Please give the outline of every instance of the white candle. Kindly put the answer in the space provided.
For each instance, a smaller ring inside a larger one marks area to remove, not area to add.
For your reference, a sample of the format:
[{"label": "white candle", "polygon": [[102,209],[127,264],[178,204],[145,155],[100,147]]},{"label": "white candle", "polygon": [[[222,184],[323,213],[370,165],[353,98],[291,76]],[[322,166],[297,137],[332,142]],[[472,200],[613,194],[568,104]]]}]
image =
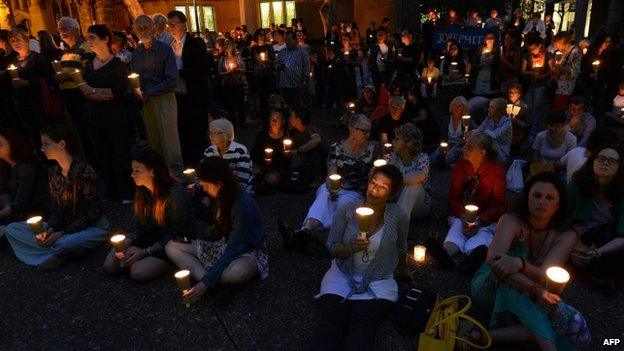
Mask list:
[{"label": "white candle", "polygon": [[124,246],[124,242],[126,238],[126,236],[122,234],[117,234],[112,236],[110,240],[111,244],[117,253],[123,252],[125,248]]},{"label": "white candle", "polygon": [[35,236],[41,234],[43,231],[42,219],[44,219],[40,216],[35,216],[28,218],[26,222],[33,232]]},{"label": "white candle", "polygon": [[130,83],[133,89],[137,89],[140,87],[139,74],[135,73],[131,73],[128,77]]},{"label": "white candle", "polygon": [[390,143],[385,143],[384,146],[384,154],[389,154],[393,151],[392,150],[393,145]]},{"label": "white candle", "polygon": [[446,142],[442,142],[441,141],[440,146],[444,151],[447,147],[448,149],[448,143]]},{"label": "white candle", "polygon": [[513,104],[507,104],[506,111],[509,116],[512,116],[513,110]]},{"label": "white candle", "polygon": [[594,71],[598,71],[600,63],[600,62],[601,61],[597,60],[593,62],[592,63],[592,64]]},{"label": "white candle", "polygon": [[[183,293],[189,290],[190,288],[190,271],[188,270],[180,270],[174,274],[174,278],[175,277],[179,287],[182,291]],[[185,304],[188,309],[190,305],[189,301],[185,301]]]},{"label": "white candle", "polygon": [[292,147],[292,140],[288,139],[284,139],[283,142],[284,151],[290,151]]},{"label": "white candle", "polygon": [[378,159],[373,162],[374,167],[381,167],[386,165],[387,163],[388,162],[384,159]]},{"label": "white candle", "polygon": [[353,102],[349,102],[347,106],[348,106],[349,109],[351,109],[355,108],[355,103]]},{"label": "white candle", "polygon": [[416,262],[420,263],[425,262],[426,256],[426,247],[421,245],[415,245],[413,249],[413,257]]},{"label": "white candle", "polygon": [[477,213],[479,209],[479,207],[473,204],[469,204],[465,206],[466,214],[466,221],[468,224],[472,224],[476,221]]},{"label": "white candle", "polygon": [[546,274],[548,278],[547,285],[547,289],[552,293],[558,295],[562,293],[564,289],[570,278],[570,274],[563,268],[555,266],[551,266],[546,270]]},{"label": "white candle", "polygon": [[12,79],[18,78],[18,74],[17,67],[15,65],[11,64],[11,65],[7,67],[8,72],[9,71],[11,78],[14,78]]},{"label": "white candle", "polygon": [[582,51],[583,55],[585,55],[587,53],[588,49],[589,48],[583,48]]},{"label": "white candle", "polygon": [[261,60],[264,61],[266,60],[266,54],[265,52],[261,52],[260,55]]},{"label": "white candle", "polygon": [[374,209],[367,207],[360,207],[356,209],[356,218],[358,222],[358,225],[361,237],[365,238],[367,233],[372,230],[372,216],[374,213]]},{"label": "white candle", "polygon": [[432,80],[432,78],[433,77],[429,76],[427,78],[428,83],[431,84]]},{"label": "white candle", "polygon": [[264,159],[266,163],[270,164],[272,161],[272,154],[274,150],[271,148],[265,148],[265,155]]},{"label": "white candle", "polygon": [[464,128],[468,129],[470,125],[470,121],[471,117],[470,115],[466,115],[462,116],[462,123],[464,127]]},{"label": "white candle", "polygon": [[337,174],[333,174],[328,177],[329,178],[329,182],[330,192],[334,193],[338,193],[340,189],[341,183],[341,176]]}]

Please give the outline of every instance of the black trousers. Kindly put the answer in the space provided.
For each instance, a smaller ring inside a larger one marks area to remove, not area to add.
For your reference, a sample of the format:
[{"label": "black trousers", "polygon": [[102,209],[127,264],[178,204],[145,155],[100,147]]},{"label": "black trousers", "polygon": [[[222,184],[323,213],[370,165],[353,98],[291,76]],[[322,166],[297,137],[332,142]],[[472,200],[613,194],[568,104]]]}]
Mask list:
[{"label": "black trousers", "polygon": [[106,195],[110,197],[114,197],[118,196],[125,199],[131,199],[132,194],[131,173],[130,126],[111,128],[106,128],[90,126],[88,129],[96,161],[96,168],[104,184]]},{"label": "black trousers", "polygon": [[393,309],[394,303],[387,300],[347,300],[342,302],[343,298],[337,295],[328,294],[322,296],[320,301],[322,312],[322,317],[316,330],[312,344],[311,350],[321,350],[325,351],[334,350],[374,350],[376,333],[379,325],[390,313]]},{"label": "black trousers", "polygon": [[187,94],[176,94],[177,107],[178,113],[178,130],[181,147],[183,161],[186,167],[194,167],[198,164],[207,145],[208,113],[208,106],[207,101],[197,101]]},{"label": "black trousers", "polygon": [[228,113],[228,117],[230,121],[231,121],[235,128],[239,126],[245,126],[245,111],[244,90],[244,86],[241,84],[224,84],[222,89],[224,106]]},{"label": "black trousers", "polygon": [[18,129],[27,135],[28,140],[35,151],[39,151],[41,148],[41,140],[40,131],[43,124],[44,116],[43,108],[40,101],[34,101],[18,100],[15,104],[17,115],[19,116],[18,123]]},{"label": "black trousers", "polygon": [[257,95],[259,107],[259,116],[263,123],[263,125],[267,125],[268,118],[269,112],[269,99],[271,95],[275,92],[275,82],[273,76],[267,77],[254,77],[253,84],[253,89],[255,94]]},{"label": "black trousers", "polygon": [[75,128],[77,129],[78,135],[86,161],[94,167],[96,164],[94,156],[92,143],[88,140],[89,134],[85,114],[85,99],[82,93],[77,89],[70,89],[62,90],[62,94],[66,110],[70,116]]}]

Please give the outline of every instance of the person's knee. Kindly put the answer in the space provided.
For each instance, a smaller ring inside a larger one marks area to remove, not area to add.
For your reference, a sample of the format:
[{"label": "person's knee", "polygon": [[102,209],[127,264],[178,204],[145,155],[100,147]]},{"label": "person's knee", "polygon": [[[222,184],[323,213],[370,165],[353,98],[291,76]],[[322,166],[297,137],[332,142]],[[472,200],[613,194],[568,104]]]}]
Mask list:
[{"label": "person's knee", "polygon": [[269,185],[273,186],[277,186],[281,181],[281,177],[279,173],[274,172],[266,174],[265,179],[265,180]]},{"label": "person's knee", "polygon": [[232,285],[237,284],[241,284],[248,280],[252,277],[255,272],[255,270],[251,268],[251,265],[244,263],[239,263],[237,264],[232,264],[226,268],[223,272],[221,276],[221,283],[226,284]]},{"label": "person's knee", "polygon": [[106,258],[104,262],[102,267],[103,269],[106,273],[111,275],[116,273],[120,270],[120,266],[118,262],[117,262],[113,259],[112,254],[109,254]]},{"label": "person's knee", "polygon": [[179,245],[181,244],[172,240],[165,245],[165,251],[168,257],[172,258],[177,256],[181,249],[180,249]]},{"label": "person's knee", "polygon": [[139,263],[136,263],[131,267],[130,272],[131,279],[137,282],[145,282],[151,279],[152,279],[153,275],[145,266]]}]

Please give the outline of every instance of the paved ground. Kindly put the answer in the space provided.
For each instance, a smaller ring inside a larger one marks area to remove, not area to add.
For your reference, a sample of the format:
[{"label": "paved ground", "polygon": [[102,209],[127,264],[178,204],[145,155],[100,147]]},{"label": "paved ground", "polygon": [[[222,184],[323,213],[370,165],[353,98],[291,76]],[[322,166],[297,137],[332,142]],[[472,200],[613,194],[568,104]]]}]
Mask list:
[{"label": "paved ground", "polygon": [[[179,301],[179,291],[171,275],[146,284],[132,283],[127,276],[109,277],[100,269],[108,248],[102,247],[87,257],[67,263],[55,272],[42,272],[25,266],[16,259],[5,241],[0,242],[0,350],[33,349],[67,350],[72,349],[132,349],[149,350],[190,349],[233,350],[206,300],[186,309]],[[323,274],[331,260],[283,251],[275,223],[279,216],[292,225],[299,224],[313,198],[313,193],[303,195],[276,194],[256,199],[262,208],[270,260],[270,277],[263,282],[253,281],[235,295],[232,304],[220,313],[241,350],[296,350],[305,349],[316,321],[322,318],[312,297],[317,291]],[[564,293],[563,298],[581,311],[589,321],[594,339],[588,350],[601,350],[604,338],[624,338],[624,328],[621,323],[624,312],[624,294],[620,291],[616,297],[606,297],[590,290],[577,282]],[[469,280],[463,276],[439,270],[429,261],[425,266],[416,267],[416,280],[424,286],[445,296],[468,292]],[[390,322],[385,322],[378,334],[378,348],[382,350],[415,350],[418,339],[403,337],[396,332]],[[429,219],[423,223],[413,223],[410,229],[410,244],[421,241],[431,231],[444,233],[447,226],[444,220]],[[444,218],[448,179],[448,172],[435,171],[431,179],[440,218]],[[105,208],[114,229],[123,230],[128,224],[130,213],[128,208],[110,204]],[[335,138],[331,127],[332,113],[318,110],[314,117],[317,124]],[[241,131],[240,140],[249,145],[256,130]],[[510,350],[509,346],[499,346],[498,350]],[[473,311],[480,318],[485,317],[478,311]]]}]

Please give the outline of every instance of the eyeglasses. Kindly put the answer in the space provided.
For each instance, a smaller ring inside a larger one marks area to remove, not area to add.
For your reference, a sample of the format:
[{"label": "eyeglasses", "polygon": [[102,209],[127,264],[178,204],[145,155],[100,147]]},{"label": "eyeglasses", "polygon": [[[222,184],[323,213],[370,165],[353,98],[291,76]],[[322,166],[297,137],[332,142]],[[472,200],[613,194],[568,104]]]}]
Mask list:
[{"label": "eyeglasses", "polygon": [[371,131],[369,129],[365,129],[354,127],[353,128],[360,131],[365,134],[370,134]]},{"label": "eyeglasses", "polygon": [[615,158],[605,157],[607,156],[605,156],[600,155],[595,158],[596,163],[597,162],[602,164],[606,164],[605,163],[610,166],[614,166],[619,164],[620,160]]},{"label": "eyeglasses", "polygon": [[209,135],[220,135],[224,134],[224,133],[220,131],[216,131],[216,132],[211,131],[210,130]]}]

